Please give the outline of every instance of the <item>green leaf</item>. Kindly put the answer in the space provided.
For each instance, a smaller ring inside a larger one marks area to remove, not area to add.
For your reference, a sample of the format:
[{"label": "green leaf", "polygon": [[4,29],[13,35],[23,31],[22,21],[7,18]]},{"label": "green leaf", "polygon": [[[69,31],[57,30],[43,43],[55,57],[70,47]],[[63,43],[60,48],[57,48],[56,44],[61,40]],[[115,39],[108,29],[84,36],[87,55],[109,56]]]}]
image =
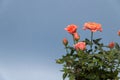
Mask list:
[{"label": "green leaf", "polygon": [[118,43],[115,43],[115,48],[118,50],[120,50],[120,47]]},{"label": "green leaf", "polygon": [[71,48],[70,55],[72,56],[75,50],[74,48]]},{"label": "green leaf", "polygon": [[63,80],[65,80],[66,76],[67,78],[67,73],[64,73],[63,76]]},{"label": "green leaf", "polygon": [[98,62],[98,59],[93,59],[94,64],[96,62]]},{"label": "green leaf", "polygon": [[90,40],[86,38],[85,41],[86,44],[90,45],[91,43],[91,41]]},{"label": "green leaf", "polygon": [[95,44],[100,45],[99,41],[103,38],[99,38],[92,41],[95,43]]},{"label": "green leaf", "polygon": [[71,73],[70,78],[69,80],[74,80],[75,78],[73,74],[72,75]]},{"label": "green leaf", "polygon": [[97,45],[96,47],[95,45],[95,49],[98,49]]},{"label": "green leaf", "polygon": [[64,60],[62,59],[58,59],[57,58],[56,63],[60,64],[64,63]]},{"label": "green leaf", "polygon": [[86,76],[87,80],[97,80],[95,79],[96,77],[95,73],[92,72],[90,73]]}]

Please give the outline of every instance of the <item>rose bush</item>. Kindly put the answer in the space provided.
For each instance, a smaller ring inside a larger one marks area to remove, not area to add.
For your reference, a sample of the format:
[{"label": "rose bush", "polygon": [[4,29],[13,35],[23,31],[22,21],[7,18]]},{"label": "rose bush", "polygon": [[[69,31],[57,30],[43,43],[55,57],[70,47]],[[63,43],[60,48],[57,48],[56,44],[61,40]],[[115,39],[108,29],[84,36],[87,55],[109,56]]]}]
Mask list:
[{"label": "rose bush", "polygon": [[[63,43],[65,47],[66,51],[66,54],[61,57],[61,58],[56,60],[57,63],[59,64],[63,64],[63,69],[61,70],[63,73],[63,80],[67,77],[70,79],[68,80],[118,80],[120,79],[118,75],[120,71],[120,47],[118,43],[113,41],[108,44],[105,44],[101,42],[101,38],[94,39],[93,34],[97,31],[98,31],[102,32],[102,28],[101,24],[94,22],[87,22],[86,24],[85,22],[83,29],[85,30],[89,30],[91,31],[91,35],[90,39],[86,38],[86,39],[82,41],[80,40],[80,36],[77,31],[77,27],[78,28],[75,24],[68,25],[65,29],[66,31],[72,35],[73,41],[73,45],[71,46],[69,45],[69,41],[65,38],[63,39]],[[120,30],[116,33],[120,36]]]}]

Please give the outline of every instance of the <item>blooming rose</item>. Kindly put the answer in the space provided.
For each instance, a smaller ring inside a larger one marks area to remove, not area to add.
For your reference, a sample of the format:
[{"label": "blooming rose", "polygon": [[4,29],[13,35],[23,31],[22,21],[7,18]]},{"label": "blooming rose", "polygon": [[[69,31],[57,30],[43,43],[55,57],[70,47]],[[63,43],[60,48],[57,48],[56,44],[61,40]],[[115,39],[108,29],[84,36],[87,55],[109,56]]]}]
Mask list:
[{"label": "blooming rose", "polygon": [[79,40],[80,38],[79,34],[77,32],[73,34],[74,40]]},{"label": "blooming rose", "polygon": [[83,28],[84,30],[88,29],[92,31],[93,32],[100,31],[101,33],[102,29],[101,24],[93,22],[89,22],[85,23]]},{"label": "blooming rose", "polygon": [[77,29],[77,26],[73,24],[69,25],[64,29],[67,31],[71,34],[75,33]]},{"label": "blooming rose", "polygon": [[120,31],[119,29],[118,34],[120,37]]},{"label": "blooming rose", "polygon": [[109,48],[113,48],[115,46],[114,42],[110,42],[108,46]]},{"label": "blooming rose", "polygon": [[76,50],[85,50],[86,48],[86,43],[84,42],[79,42],[74,45],[74,46]]},{"label": "blooming rose", "polygon": [[65,37],[63,40],[63,44],[66,46],[68,43],[68,41]]}]

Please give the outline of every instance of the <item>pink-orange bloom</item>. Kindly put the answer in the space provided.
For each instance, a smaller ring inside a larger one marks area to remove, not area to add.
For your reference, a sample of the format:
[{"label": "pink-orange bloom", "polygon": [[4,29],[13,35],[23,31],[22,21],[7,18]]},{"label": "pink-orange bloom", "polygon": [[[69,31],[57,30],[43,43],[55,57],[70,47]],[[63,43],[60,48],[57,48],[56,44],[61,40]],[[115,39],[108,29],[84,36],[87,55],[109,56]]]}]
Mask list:
[{"label": "pink-orange bloom", "polygon": [[74,45],[74,46],[76,50],[85,50],[86,48],[86,43],[84,42],[79,42]]},{"label": "pink-orange bloom", "polygon": [[68,40],[65,38],[63,38],[63,44],[66,46],[68,44]]},{"label": "pink-orange bloom", "polygon": [[80,38],[79,34],[77,32],[73,34],[74,40],[79,40]]},{"label": "pink-orange bloom", "polygon": [[78,27],[76,25],[72,24],[70,25],[69,25],[64,29],[67,31],[71,34],[75,33]]},{"label": "pink-orange bloom", "polygon": [[102,32],[102,29],[101,24],[93,22],[88,22],[86,23],[85,23],[83,28],[84,30],[88,29],[92,31],[90,32],[94,32],[98,31]]},{"label": "pink-orange bloom", "polygon": [[110,42],[108,46],[109,48],[113,48],[115,45],[115,43],[114,42]]},{"label": "pink-orange bloom", "polygon": [[118,36],[120,36],[120,29],[118,32]]}]

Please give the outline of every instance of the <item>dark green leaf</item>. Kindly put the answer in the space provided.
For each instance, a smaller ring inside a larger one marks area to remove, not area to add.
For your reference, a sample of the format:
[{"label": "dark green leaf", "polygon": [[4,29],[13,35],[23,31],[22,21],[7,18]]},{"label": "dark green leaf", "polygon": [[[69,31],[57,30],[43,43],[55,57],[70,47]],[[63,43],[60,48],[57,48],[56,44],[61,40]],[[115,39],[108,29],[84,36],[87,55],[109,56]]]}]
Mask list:
[{"label": "dark green leaf", "polygon": [[75,78],[73,74],[72,75],[71,73],[70,78],[69,80],[74,80]]},{"label": "dark green leaf", "polygon": [[85,41],[86,44],[90,45],[91,43],[91,41],[90,40],[86,38]]},{"label": "dark green leaf", "polygon": [[115,43],[115,48],[118,50],[120,50],[120,47],[118,43]]},{"label": "dark green leaf", "polygon": [[65,80],[66,76],[67,78],[67,73],[64,73],[63,76],[63,80]]},{"label": "dark green leaf", "polygon": [[100,43],[98,42],[103,38],[99,38],[92,41],[96,44]]}]

